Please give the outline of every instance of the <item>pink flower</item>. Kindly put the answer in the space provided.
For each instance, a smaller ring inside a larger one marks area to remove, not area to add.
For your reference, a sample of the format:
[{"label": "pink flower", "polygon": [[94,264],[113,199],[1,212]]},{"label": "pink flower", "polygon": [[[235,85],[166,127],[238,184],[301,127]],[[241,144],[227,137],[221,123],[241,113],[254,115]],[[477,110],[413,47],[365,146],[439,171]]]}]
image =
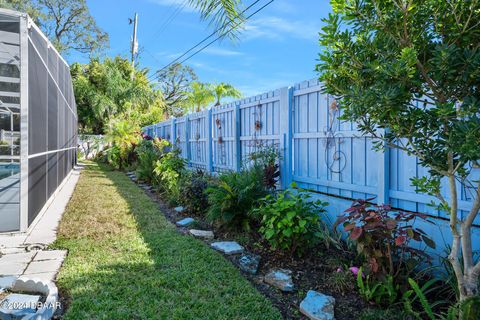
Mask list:
[{"label": "pink flower", "polygon": [[340,273],[344,271],[342,268],[343,267],[338,267],[336,271],[338,273]]},{"label": "pink flower", "polygon": [[[358,276],[358,274],[360,271],[361,270],[357,267],[350,267],[349,270],[356,276]],[[365,277],[364,273],[362,271],[362,277]]]}]

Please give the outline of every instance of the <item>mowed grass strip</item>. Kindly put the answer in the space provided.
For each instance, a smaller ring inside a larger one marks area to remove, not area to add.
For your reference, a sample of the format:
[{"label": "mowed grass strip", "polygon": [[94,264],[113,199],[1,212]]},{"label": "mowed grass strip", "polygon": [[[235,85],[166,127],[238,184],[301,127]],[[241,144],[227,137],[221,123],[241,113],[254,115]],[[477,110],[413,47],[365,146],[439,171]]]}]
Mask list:
[{"label": "mowed grass strip", "polygon": [[69,299],[69,305],[64,319],[281,319],[279,311],[248,282],[231,263],[200,241],[177,233],[174,226],[167,221],[156,204],[122,173],[111,170],[106,166],[88,162],[82,172],[77,187],[60,224],[58,238],[53,247],[68,249],[69,253],[59,274],[57,284]]}]

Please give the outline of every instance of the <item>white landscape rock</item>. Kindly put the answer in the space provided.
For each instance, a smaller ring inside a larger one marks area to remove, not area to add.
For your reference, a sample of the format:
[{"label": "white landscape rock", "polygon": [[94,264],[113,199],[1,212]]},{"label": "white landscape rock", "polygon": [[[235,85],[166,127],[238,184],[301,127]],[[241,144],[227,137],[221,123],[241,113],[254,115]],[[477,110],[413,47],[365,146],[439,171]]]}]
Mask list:
[{"label": "white landscape rock", "polygon": [[222,242],[215,242],[211,244],[211,247],[225,254],[230,255],[242,253],[244,250],[244,248],[236,242],[232,241],[224,241]]},{"label": "white landscape rock", "polygon": [[190,234],[191,234],[195,237],[205,239],[212,239],[214,238],[214,234],[212,231],[200,230],[195,229],[191,229],[190,231],[189,229]]},{"label": "white landscape rock", "polygon": [[291,277],[292,272],[289,270],[281,269],[277,269],[279,270],[273,270],[268,273],[264,278],[264,282],[277,288],[285,292],[290,292],[294,291],[294,285],[292,279],[292,275]]},{"label": "white landscape rock", "polygon": [[181,220],[176,222],[177,226],[184,227],[185,227],[195,222],[195,220],[194,219],[189,217],[190,218],[185,218]]},{"label": "white landscape rock", "polygon": [[300,305],[300,311],[306,316],[310,319],[315,320],[334,320],[334,314],[335,298],[312,290],[309,290],[305,298]]}]

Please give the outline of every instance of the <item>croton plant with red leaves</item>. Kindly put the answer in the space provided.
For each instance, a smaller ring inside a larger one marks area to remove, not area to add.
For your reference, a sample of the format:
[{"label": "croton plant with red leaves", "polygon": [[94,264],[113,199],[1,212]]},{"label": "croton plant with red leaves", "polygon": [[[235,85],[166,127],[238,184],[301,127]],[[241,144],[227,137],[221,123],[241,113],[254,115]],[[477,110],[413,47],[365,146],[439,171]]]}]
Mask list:
[{"label": "croton plant with red leaves", "polygon": [[[349,238],[355,242],[359,253],[365,257],[367,262],[366,269],[377,276],[388,275],[396,276],[403,271],[411,270],[421,262],[430,262],[430,257],[422,250],[417,248],[422,248],[422,244],[435,249],[435,243],[423,230],[414,226],[417,219],[432,223],[425,215],[417,213],[395,211],[388,205],[375,205],[370,203],[374,198],[363,200],[358,200],[337,219],[335,226],[343,225],[344,230],[349,234]],[[412,241],[419,242],[415,249],[411,245]]]}]

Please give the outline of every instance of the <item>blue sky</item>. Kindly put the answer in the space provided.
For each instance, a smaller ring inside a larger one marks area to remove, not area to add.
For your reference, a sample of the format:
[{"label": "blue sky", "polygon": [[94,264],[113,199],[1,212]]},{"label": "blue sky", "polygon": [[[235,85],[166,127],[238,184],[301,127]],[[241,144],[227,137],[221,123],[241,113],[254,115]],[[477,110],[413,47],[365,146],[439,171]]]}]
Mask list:
[{"label": "blue sky", "polygon": [[[322,24],[320,19],[328,15],[330,8],[328,0],[276,0],[248,21],[239,41],[233,44],[227,40],[214,44],[185,63],[194,68],[202,82],[228,82],[240,89],[245,96],[257,94],[308,79],[315,78],[316,74],[314,70],[319,49],[318,40],[318,33]],[[147,67],[151,70],[157,70],[170,62],[185,51],[211,33],[212,29],[207,22],[200,21],[199,14],[190,8],[184,8],[165,28],[165,22],[184,0],[87,0],[90,10],[100,27],[110,35],[110,48],[106,55],[128,55],[132,30],[128,20],[136,11],[139,15],[138,39],[141,50],[140,63],[142,67]],[[68,59],[72,62],[79,60],[83,62],[81,58],[73,55]],[[248,5],[254,1],[249,0],[244,3]],[[263,5],[269,0],[260,0]],[[260,8],[259,3],[254,8]]]}]

